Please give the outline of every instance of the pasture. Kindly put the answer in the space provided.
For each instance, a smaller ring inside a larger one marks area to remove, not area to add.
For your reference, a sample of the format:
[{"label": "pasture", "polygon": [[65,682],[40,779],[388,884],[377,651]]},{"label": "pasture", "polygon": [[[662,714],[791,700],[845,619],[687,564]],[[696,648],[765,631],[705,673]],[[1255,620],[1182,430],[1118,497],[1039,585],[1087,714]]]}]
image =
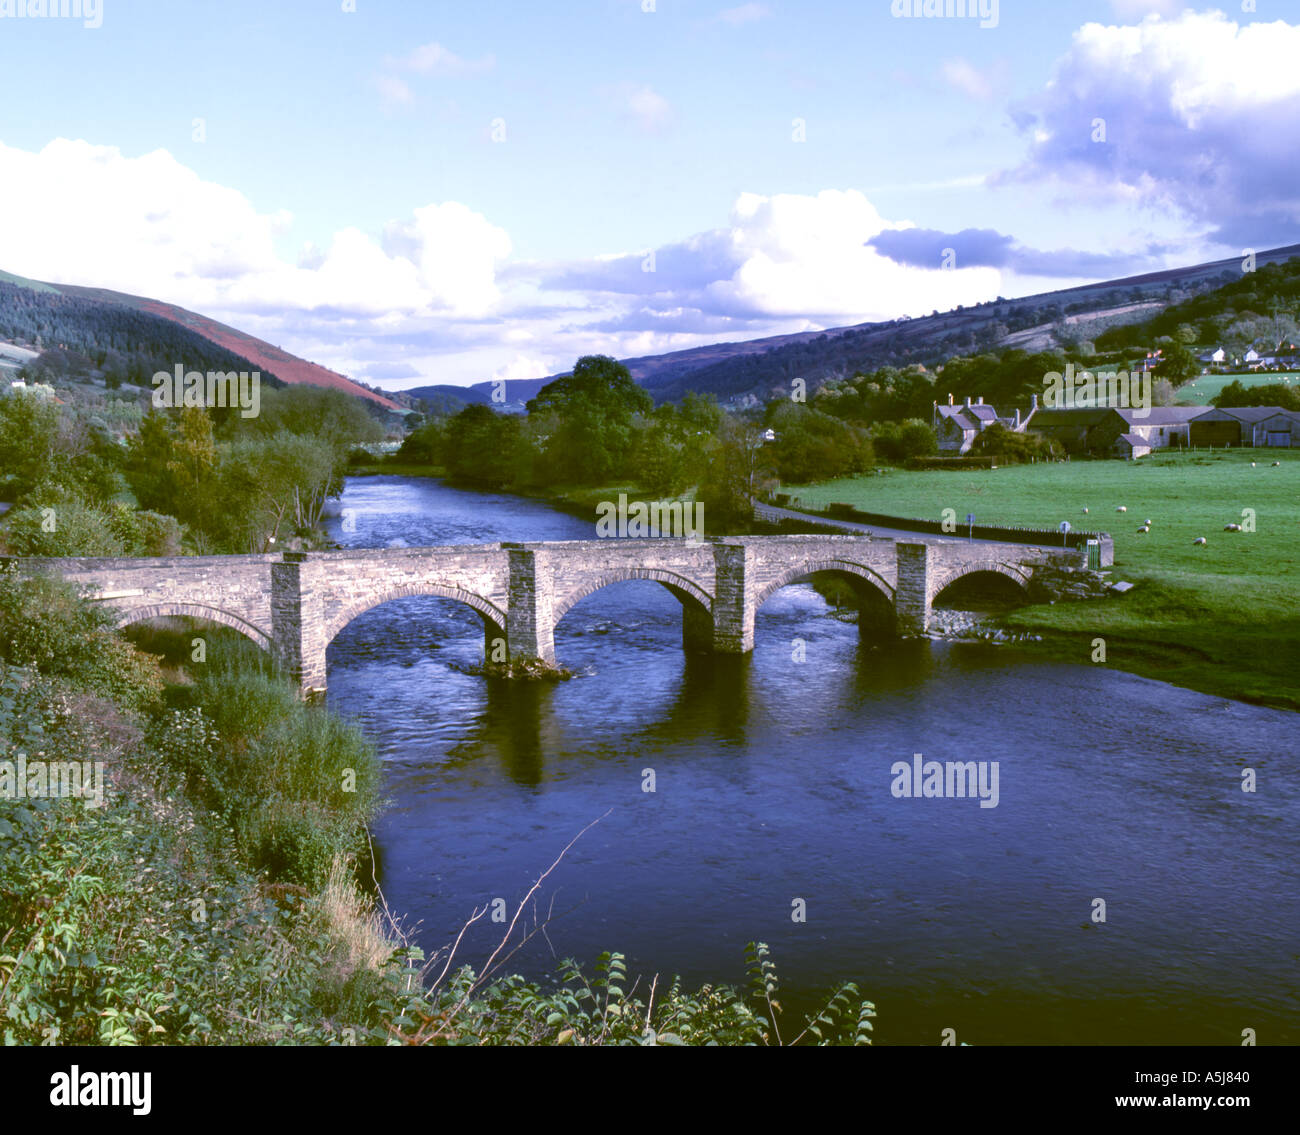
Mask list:
[{"label": "pasture", "polygon": [[[1137,584],[1129,594],[1092,602],[1026,607],[1007,619],[1010,626],[1043,632],[1056,655],[1088,662],[1092,638],[1107,639],[1107,664],[1206,691],[1289,708],[1300,708],[1300,453],[1287,450],[1238,450],[1155,453],[1138,461],[1080,461],[1004,467],[987,471],[887,471],[882,474],[786,488],[806,506],[819,507],[842,501],[873,512],[938,519],[951,507],[960,523],[972,511],[980,522],[1052,527],[1067,519],[1075,529],[1109,531],[1116,547],[1111,579]],[[1251,513],[1254,531],[1224,532],[1229,522],[1251,527]],[[1147,518],[1152,521],[1149,533],[1136,532]]]}]

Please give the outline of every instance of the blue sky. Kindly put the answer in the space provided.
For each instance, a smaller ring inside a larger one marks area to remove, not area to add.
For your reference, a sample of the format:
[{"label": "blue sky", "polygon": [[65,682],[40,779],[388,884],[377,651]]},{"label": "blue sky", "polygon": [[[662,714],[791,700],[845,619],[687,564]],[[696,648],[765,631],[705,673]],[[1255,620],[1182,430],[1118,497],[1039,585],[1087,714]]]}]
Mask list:
[{"label": "blue sky", "polygon": [[78,19],[39,16],[38,0],[0,0],[0,49],[6,94],[0,114],[0,268],[43,279],[118,288],[196,308],[348,374],[393,387],[551,374],[593,350],[624,356],[930,311],[1300,241],[1300,184],[1295,166],[1300,25],[1279,0],[1194,9],[1166,0],[1003,0],[975,17],[894,15],[905,0],[802,3],[682,0],[585,0],[556,4],[301,0],[207,3],[100,0]]}]

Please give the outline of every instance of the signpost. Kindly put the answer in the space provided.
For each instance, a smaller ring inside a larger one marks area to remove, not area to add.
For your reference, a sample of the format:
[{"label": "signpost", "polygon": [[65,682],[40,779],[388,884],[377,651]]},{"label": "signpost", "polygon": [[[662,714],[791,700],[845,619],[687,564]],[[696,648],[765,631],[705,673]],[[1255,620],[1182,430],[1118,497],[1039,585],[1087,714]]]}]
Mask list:
[{"label": "signpost", "polygon": [[1066,536],[1071,530],[1071,523],[1067,520],[1060,522],[1060,530],[1063,536],[1062,545],[1064,548],[1066,545]]},{"label": "signpost", "polygon": [[968,525],[968,541],[973,540],[973,525],[976,519],[975,514],[969,512],[966,516],[966,521]]}]

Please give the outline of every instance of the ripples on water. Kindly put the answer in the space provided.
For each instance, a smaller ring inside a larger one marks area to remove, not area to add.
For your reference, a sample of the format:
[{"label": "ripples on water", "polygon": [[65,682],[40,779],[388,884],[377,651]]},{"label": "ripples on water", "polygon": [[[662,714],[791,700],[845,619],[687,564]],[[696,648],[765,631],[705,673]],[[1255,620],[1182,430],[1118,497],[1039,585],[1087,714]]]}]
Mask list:
[{"label": "ripples on water", "polygon": [[[608,811],[549,879],[542,907],[565,913],[511,963],[534,977],[552,972],[556,954],[591,961],[602,949],[624,950],[633,972],[680,973],[689,982],[743,980],[743,944],[754,938],[771,944],[792,1007],[808,1005],[837,980],[855,979],[879,1007],[879,1042],[935,1044],[946,1027],[971,1043],[1239,1043],[1242,1028],[1255,1028],[1261,1043],[1295,1042],[1300,912],[1296,718],[1100,668],[1043,664],[984,647],[869,642],[832,617],[809,587],[785,588],[760,610],[752,657],[689,660],[680,649],[680,606],[657,584],[633,581],[599,591],[572,608],[556,630],[557,657],[580,676],[559,684],[506,683],[468,672],[482,657],[482,624],[471,610],[438,598],[394,600],[354,620],[330,647],[329,703],[360,720],[385,759],[392,805],[376,827],[384,891],[392,907],[418,922],[426,951],[446,944],[473,910],[499,895],[512,905],[581,828]],[[350,481],[336,538],[353,546],[590,538],[592,526],[528,500],[457,492],[435,482],[377,478]],[[989,810],[972,800],[894,799],[889,766],[918,752],[928,759],[999,761],[1000,806]],[[494,941],[491,925],[478,924],[466,938],[466,960],[482,961]],[[1255,768],[1260,791],[1241,793],[1240,770]],[[1107,923],[1089,920],[1096,897],[1107,900]],[[807,901],[807,923],[791,922],[793,899]],[[657,792],[641,792],[645,768],[655,770]],[[794,639],[804,639],[805,663],[792,661]]]}]

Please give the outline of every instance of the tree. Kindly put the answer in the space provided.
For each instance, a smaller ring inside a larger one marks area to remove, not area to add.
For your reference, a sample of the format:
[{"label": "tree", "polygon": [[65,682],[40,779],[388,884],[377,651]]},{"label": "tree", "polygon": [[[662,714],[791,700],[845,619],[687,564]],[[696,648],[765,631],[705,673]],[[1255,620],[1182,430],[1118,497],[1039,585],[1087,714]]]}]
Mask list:
[{"label": "tree", "polygon": [[580,357],[572,373],[547,385],[527,405],[529,416],[554,416],[554,428],[545,441],[545,454],[554,480],[582,484],[598,483],[629,473],[634,439],[634,418],[651,412],[654,400],[633,379],[627,367],[607,355]]},{"label": "tree", "polygon": [[54,476],[58,460],[59,413],[57,405],[17,389],[12,394],[0,398],[0,496],[14,501]]},{"label": "tree", "polygon": [[1200,372],[1200,364],[1189,348],[1182,343],[1172,342],[1164,348],[1164,358],[1157,369],[1159,377],[1168,379],[1177,386]]}]

